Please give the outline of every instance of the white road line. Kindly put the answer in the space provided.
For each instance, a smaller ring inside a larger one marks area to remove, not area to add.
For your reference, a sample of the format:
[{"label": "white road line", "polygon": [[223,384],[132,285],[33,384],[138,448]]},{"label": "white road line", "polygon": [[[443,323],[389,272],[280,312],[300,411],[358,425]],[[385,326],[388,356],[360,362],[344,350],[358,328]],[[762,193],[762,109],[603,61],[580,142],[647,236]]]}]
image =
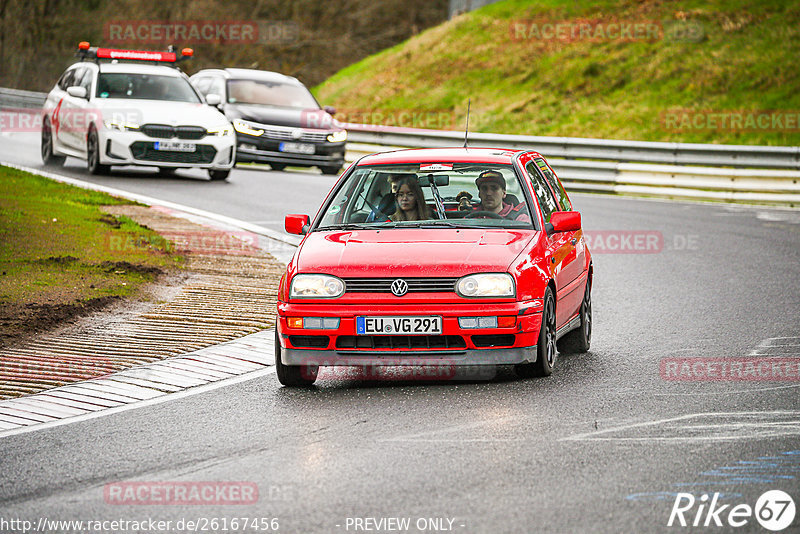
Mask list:
[{"label": "white road line", "polygon": [[[757,425],[767,430],[760,432],[756,431],[748,435],[730,436],[657,436],[629,437],[602,437],[607,434],[624,432],[633,429],[640,429],[684,421],[696,418],[745,417],[757,417],[780,416],[796,417],[800,416],[800,411],[772,411],[770,412],[709,412],[690,414],[681,416],[619,426],[592,432],[584,433],[559,439],[559,441],[675,441],[707,441],[758,438],[800,434],[800,421],[758,421],[754,423],[738,422],[724,422],[716,424],[707,424],[702,427],[712,430],[730,428],[733,424],[742,427]],[[697,425],[688,425],[683,427],[661,429],[666,432],[678,432],[684,429],[691,429]],[[775,423],[790,427],[775,431],[770,428]]]},{"label": "white road line", "polygon": [[160,404],[164,402],[180,399],[262,377],[275,372],[275,367],[269,367],[230,378],[195,387],[178,392],[107,409],[69,418],[16,428],[8,431],[0,432],[0,439],[24,433],[71,424],[140,408]]}]

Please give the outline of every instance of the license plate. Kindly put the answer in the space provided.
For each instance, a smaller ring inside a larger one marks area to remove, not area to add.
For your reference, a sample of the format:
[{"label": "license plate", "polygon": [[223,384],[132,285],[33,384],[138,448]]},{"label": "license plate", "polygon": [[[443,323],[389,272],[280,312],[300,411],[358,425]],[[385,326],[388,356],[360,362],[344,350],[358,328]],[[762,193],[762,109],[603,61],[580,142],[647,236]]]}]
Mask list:
[{"label": "license plate", "polygon": [[281,142],[278,149],[282,152],[286,152],[306,154],[315,154],[315,146],[312,144],[303,143],[285,142]]},{"label": "license plate", "polygon": [[187,152],[196,152],[196,144],[194,143],[179,142],[169,141],[161,141],[153,143],[155,150],[164,151]]},{"label": "license plate", "polygon": [[356,319],[357,335],[439,335],[442,331],[442,320],[441,316],[382,316],[378,317],[358,316]]}]

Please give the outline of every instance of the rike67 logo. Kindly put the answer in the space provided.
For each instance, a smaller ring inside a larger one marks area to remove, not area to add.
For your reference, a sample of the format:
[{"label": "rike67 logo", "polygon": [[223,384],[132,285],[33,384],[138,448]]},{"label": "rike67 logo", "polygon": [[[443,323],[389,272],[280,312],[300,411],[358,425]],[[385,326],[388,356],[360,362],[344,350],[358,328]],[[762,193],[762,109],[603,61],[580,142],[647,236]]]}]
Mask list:
[{"label": "rike67 logo", "polygon": [[679,525],[683,527],[691,526],[696,527],[741,527],[749,524],[753,517],[765,529],[776,532],[783,530],[792,524],[796,513],[795,503],[790,495],[780,490],[770,490],[761,495],[757,500],[754,507],[744,503],[734,505],[728,504],[722,505],[718,504],[720,494],[716,492],[712,495],[704,494],[697,500],[693,494],[687,493],[678,493],[672,507],[667,526]]}]

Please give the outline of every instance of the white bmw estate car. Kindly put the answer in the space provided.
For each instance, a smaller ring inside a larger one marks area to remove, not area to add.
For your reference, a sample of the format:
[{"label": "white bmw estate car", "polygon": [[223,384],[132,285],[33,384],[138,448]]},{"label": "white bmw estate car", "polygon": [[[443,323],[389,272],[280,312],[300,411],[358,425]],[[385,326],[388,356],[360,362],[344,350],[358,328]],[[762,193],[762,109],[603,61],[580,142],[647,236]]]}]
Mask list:
[{"label": "white bmw estate car", "polygon": [[184,49],[182,58],[173,52],[153,52],[90,48],[88,42],[79,44],[80,61],[67,69],[50,92],[44,105],[41,136],[41,154],[45,164],[62,165],[67,156],[85,159],[91,174],[107,174],[113,165],[122,166],[131,165],[156,167],[165,172],[180,168],[206,168],[212,180],[226,180],[235,161],[235,137],[232,125],[214,106],[218,102],[210,98],[208,104],[176,66],[179,59],[191,57],[191,49]]}]

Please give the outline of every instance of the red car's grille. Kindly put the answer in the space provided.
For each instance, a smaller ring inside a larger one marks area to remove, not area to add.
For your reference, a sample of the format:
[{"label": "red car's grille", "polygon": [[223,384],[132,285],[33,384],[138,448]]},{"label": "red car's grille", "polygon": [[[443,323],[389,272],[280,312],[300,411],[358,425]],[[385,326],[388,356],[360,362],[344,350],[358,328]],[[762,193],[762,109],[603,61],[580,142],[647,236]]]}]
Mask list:
[{"label": "red car's grille", "polygon": [[339,336],[336,341],[336,349],[343,349],[440,349],[461,349],[466,348],[466,344],[462,336],[452,335],[423,336],[381,335],[373,336],[365,335],[357,336]]},{"label": "red car's grille", "polygon": [[[346,292],[368,293],[391,293],[391,283],[401,277],[394,278],[344,278]],[[408,285],[408,292],[454,292],[457,278],[402,278]]]}]

